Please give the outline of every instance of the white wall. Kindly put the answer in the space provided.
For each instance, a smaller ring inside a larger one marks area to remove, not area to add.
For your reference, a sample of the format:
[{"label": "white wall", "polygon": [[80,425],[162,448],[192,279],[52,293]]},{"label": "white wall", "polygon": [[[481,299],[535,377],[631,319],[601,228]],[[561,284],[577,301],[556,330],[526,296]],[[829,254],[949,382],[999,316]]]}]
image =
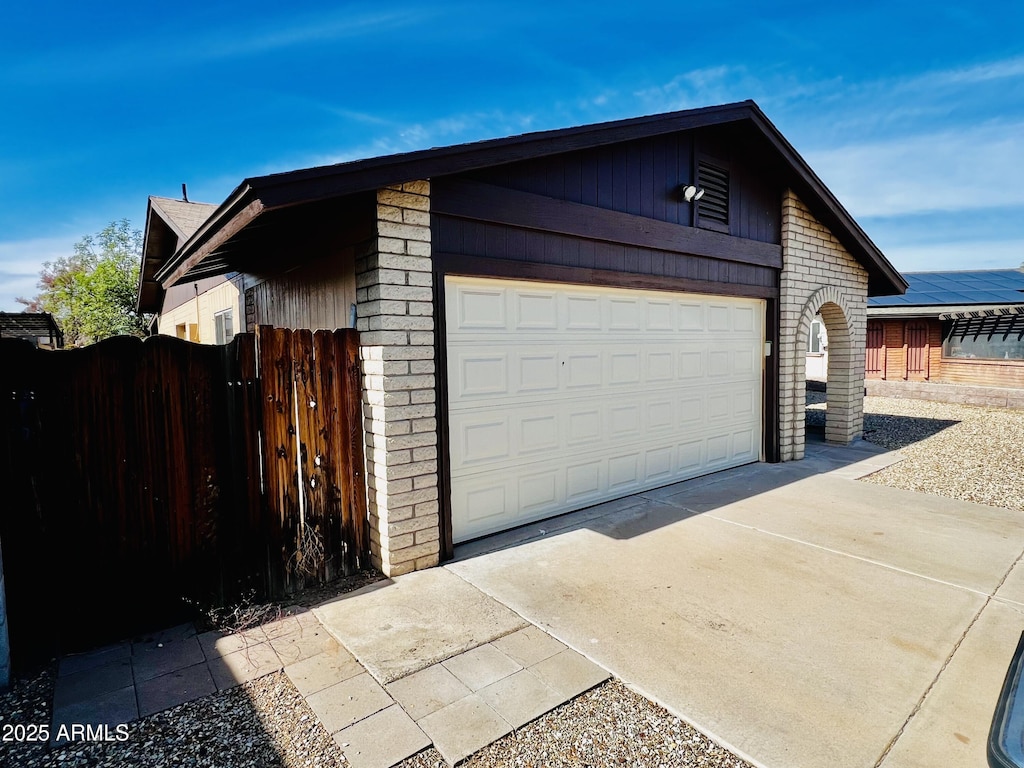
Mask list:
[{"label": "white wall", "polygon": [[158,334],[168,335],[208,344],[217,344],[216,334],[215,314],[224,310],[232,309],[232,324],[234,333],[243,332],[245,323],[240,290],[233,281],[225,281],[211,289],[160,315],[158,322]]}]

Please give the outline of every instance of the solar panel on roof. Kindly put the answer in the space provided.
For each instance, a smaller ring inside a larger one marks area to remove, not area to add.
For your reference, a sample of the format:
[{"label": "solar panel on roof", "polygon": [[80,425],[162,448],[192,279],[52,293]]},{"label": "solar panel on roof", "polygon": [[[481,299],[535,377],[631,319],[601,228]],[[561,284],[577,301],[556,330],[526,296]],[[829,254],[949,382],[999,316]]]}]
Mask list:
[{"label": "solar panel on roof", "polygon": [[1024,303],[1024,272],[1017,270],[976,270],[978,271],[911,273],[903,274],[909,286],[905,296],[876,297],[869,299],[869,305],[877,307],[914,305],[927,306],[986,304],[1013,304]]}]

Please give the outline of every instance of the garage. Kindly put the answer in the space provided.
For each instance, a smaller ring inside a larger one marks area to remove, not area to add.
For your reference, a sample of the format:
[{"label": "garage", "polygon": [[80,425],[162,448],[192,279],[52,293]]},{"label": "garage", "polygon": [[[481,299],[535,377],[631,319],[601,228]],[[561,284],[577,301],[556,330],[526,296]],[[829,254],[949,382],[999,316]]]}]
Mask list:
[{"label": "garage", "polygon": [[763,300],[633,289],[449,276],[445,281],[446,333],[452,532],[455,543],[707,473],[755,461],[761,457],[764,308]]},{"label": "garage", "polygon": [[363,409],[363,443],[370,554],[374,565],[390,577],[455,558],[456,544],[617,498],[748,463],[798,460],[803,457],[807,341],[812,319],[820,314],[829,338],[827,440],[847,444],[861,433],[866,297],[903,293],[907,283],[753,101],[531,133],[246,179],[175,252],[152,247],[144,260],[144,281],[195,290],[206,277],[232,273],[243,289],[245,325],[331,330],[353,325],[359,333],[360,371]]}]

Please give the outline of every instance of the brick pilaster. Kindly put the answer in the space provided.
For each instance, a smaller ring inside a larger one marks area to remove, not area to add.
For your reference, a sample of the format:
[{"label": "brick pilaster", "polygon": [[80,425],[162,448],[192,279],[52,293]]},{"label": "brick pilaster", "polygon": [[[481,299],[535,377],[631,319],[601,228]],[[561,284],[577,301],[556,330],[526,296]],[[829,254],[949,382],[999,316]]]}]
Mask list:
[{"label": "brick pilaster", "polygon": [[356,263],[357,319],[363,363],[364,407],[371,544],[371,555],[376,566],[389,576],[435,565],[439,562],[438,443],[435,395],[434,315],[429,210],[429,181],[418,181],[377,190],[376,236]]}]

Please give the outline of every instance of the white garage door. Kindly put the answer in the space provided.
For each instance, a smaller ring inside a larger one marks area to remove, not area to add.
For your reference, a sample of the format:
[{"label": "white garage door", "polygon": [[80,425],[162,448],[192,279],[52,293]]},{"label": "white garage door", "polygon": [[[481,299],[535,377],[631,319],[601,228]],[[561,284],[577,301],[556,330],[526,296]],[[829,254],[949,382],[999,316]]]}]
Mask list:
[{"label": "white garage door", "polygon": [[764,305],[761,300],[489,279],[450,277],[445,280],[451,491],[453,539],[458,542],[691,477],[760,459]]}]

